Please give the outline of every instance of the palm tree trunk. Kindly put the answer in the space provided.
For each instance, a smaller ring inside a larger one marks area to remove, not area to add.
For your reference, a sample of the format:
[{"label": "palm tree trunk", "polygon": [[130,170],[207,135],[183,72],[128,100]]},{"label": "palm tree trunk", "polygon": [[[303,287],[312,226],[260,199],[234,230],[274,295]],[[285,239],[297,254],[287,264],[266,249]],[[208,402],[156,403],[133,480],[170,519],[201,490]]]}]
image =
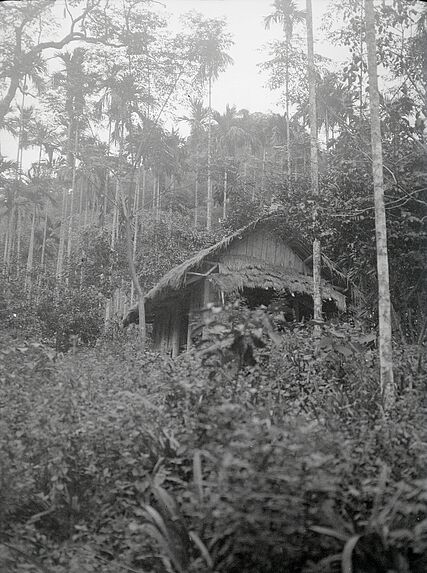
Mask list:
[{"label": "palm tree trunk", "polygon": [[88,221],[89,201],[89,180],[85,178],[85,193],[84,210],[83,226],[86,228]]},{"label": "palm tree trunk", "polygon": [[[264,197],[265,183],[266,160],[266,149],[264,146],[263,151],[262,165],[261,184],[261,192],[263,199]],[[254,201],[255,197],[255,186],[252,191],[252,201]]]},{"label": "palm tree trunk", "polygon": [[321,248],[318,236],[317,206],[316,204],[318,193],[318,160],[317,137],[316,89],[316,83],[314,61],[314,44],[313,35],[312,4],[311,0],[306,0],[307,42],[308,69],[309,81],[310,132],[311,168],[311,183],[314,200],[313,217],[313,232],[314,236],[313,247],[313,292],[314,314],[314,320],[318,321],[322,321],[321,273]]},{"label": "palm tree trunk", "polygon": [[119,190],[120,183],[118,178],[116,182],[115,195],[113,211],[113,219],[111,239],[111,248],[114,249],[115,247],[116,239],[118,235],[119,211],[118,213]]},{"label": "palm tree trunk", "polygon": [[212,135],[212,128],[211,124],[212,118],[211,96],[212,90],[212,76],[210,73],[209,77],[208,94],[208,137],[207,162],[208,160],[207,169],[207,209],[206,228],[209,232],[212,227],[212,209],[213,205],[212,190],[211,171]]},{"label": "palm tree trunk", "polygon": [[60,238],[57,259],[56,278],[57,282],[61,282],[63,271],[63,263],[65,240],[65,225],[67,210],[67,192],[65,188],[63,191],[62,210],[62,214],[60,230]]},{"label": "palm tree trunk", "polygon": [[197,228],[198,224],[199,204],[199,194],[198,183],[199,185],[198,177],[199,175],[197,170],[196,173],[195,185],[194,206],[194,227]]},{"label": "palm tree trunk", "polygon": [[140,207],[141,211],[143,211],[145,206],[146,194],[146,170],[144,165],[143,169],[142,184],[142,189]]},{"label": "palm tree trunk", "polygon": [[154,170],[153,171],[153,179],[152,198],[152,210],[155,215],[156,205],[157,204],[156,197],[157,185],[156,178],[156,174]]},{"label": "palm tree trunk", "polygon": [[327,108],[325,110],[325,142],[327,155],[328,155],[329,147],[329,132],[330,128],[329,125],[329,116]]},{"label": "palm tree trunk", "polygon": [[33,264],[34,252],[34,239],[35,233],[36,211],[36,205],[34,205],[30,238],[28,253],[27,259],[26,272],[26,287],[31,291],[32,279]]},{"label": "palm tree trunk", "polygon": [[68,262],[70,262],[72,245],[73,218],[74,198],[76,182],[76,158],[78,142],[78,129],[76,128],[74,147],[74,152],[72,172],[72,181],[70,201],[70,210],[68,232],[67,255]]},{"label": "palm tree trunk", "polygon": [[22,224],[22,217],[21,210],[18,205],[17,208],[17,254],[16,273],[18,278],[20,274],[20,270],[21,246]]},{"label": "palm tree trunk", "polygon": [[82,223],[83,203],[83,193],[84,183],[83,185],[84,178],[82,177],[81,176],[78,187],[79,191],[78,195],[79,197],[79,210],[78,212],[79,216],[78,225],[81,229]]},{"label": "palm tree trunk", "polygon": [[156,205],[155,216],[156,222],[159,222],[160,220],[161,198],[160,200],[160,175],[157,176],[156,196]]},{"label": "palm tree trunk", "polygon": [[383,163],[381,132],[379,108],[379,94],[377,74],[375,20],[373,0],[365,0],[366,36],[368,56],[369,91],[370,98],[371,136],[373,176],[375,211],[376,243],[377,256],[378,290],[379,338],[380,379],[385,408],[390,407],[394,400],[395,396],[393,373],[391,314],[386,219],[384,198]]},{"label": "palm tree trunk", "polygon": [[5,226],[4,242],[3,255],[3,274],[5,274],[6,270],[7,253],[8,249],[9,234],[8,233],[9,225],[9,221],[8,220]]},{"label": "palm tree trunk", "polygon": [[[140,170],[138,169],[136,177],[136,181],[134,201],[134,225],[133,244],[132,255],[134,261],[136,256],[136,251],[138,232],[139,215],[140,191]],[[134,283],[131,279],[131,287],[130,302],[133,306],[134,296]]]},{"label": "palm tree trunk", "polygon": [[10,209],[7,225],[5,245],[4,258],[4,269],[5,275],[9,273],[12,254],[13,246],[13,234],[15,217],[16,207],[13,199],[11,210]]},{"label": "palm tree trunk", "polygon": [[175,193],[175,178],[173,174],[171,176],[171,180],[170,184],[171,188],[171,192],[169,206],[169,216],[168,229],[171,234],[172,228],[172,204]]},{"label": "palm tree trunk", "polygon": [[48,215],[47,210],[47,204],[45,207],[45,215],[43,231],[43,240],[42,244],[41,261],[40,263],[42,271],[44,269],[45,261],[46,244],[47,232]]},{"label": "palm tree trunk", "polygon": [[359,130],[363,129],[362,128],[363,114],[363,35],[364,31],[362,23],[363,21],[363,4],[361,1],[360,6],[360,59],[359,82],[359,119],[360,123]]},{"label": "palm tree trunk", "polygon": [[291,170],[290,147],[290,137],[289,114],[289,40],[287,37],[286,42],[286,61],[285,84],[285,92],[286,114],[286,145],[287,167],[287,176],[289,181],[291,177]]},{"label": "palm tree trunk", "polygon": [[227,199],[228,201],[227,192],[227,170],[225,170],[224,173],[224,186],[223,205],[223,221],[225,221],[227,214]]},{"label": "palm tree trunk", "polygon": [[144,349],[146,340],[145,306],[145,299],[141,285],[137,274],[133,252],[132,239],[131,222],[124,195],[120,187],[119,191],[122,205],[122,210],[124,218],[126,235],[126,247],[129,269],[136,293],[137,292],[139,316],[139,324],[140,340],[142,348]]}]

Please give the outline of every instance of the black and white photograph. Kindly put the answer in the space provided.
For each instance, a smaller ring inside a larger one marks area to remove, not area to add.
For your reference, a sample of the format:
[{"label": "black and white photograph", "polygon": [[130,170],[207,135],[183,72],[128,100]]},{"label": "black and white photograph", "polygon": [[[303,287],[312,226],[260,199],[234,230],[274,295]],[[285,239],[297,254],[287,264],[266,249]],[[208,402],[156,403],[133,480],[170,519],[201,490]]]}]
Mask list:
[{"label": "black and white photograph", "polygon": [[427,2],[420,0],[0,0],[0,573],[427,573]]}]

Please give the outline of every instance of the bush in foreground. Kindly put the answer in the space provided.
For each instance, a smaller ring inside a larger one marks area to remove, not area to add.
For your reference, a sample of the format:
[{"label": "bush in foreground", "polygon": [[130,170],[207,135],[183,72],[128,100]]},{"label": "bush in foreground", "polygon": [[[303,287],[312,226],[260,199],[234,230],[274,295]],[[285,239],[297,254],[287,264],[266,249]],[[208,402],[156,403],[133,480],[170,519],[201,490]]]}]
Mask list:
[{"label": "bush in foreground", "polygon": [[[427,489],[424,471],[426,459],[421,380],[415,361],[405,365],[406,379],[394,409],[384,415],[375,394],[377,385],[375,355],[366,344],[363,333],[350,326],[328,327],[314,349],[310,327],[298,328],[278,339],[265,322],[263,313],[242,313],[231,316],[216,315],[202,346],[172,362],[138,350],[137,341],[125,340],[69,356],[56,364],[45,347],[30,347],[25,352],[9,340],[0,350],[8,359],[7,374],[0,370],[2,431],[0,435],[1,483],[0,505],[2,545],[0,556],[10,573],[45,567],[58,573],[78,571],[116,571],[123,567],[145,572],[224,572],[337,571],[341,560],[351,559],[354,571],[425,571]],[[250,346],[255,362],[245,368],[240,356]]]}]

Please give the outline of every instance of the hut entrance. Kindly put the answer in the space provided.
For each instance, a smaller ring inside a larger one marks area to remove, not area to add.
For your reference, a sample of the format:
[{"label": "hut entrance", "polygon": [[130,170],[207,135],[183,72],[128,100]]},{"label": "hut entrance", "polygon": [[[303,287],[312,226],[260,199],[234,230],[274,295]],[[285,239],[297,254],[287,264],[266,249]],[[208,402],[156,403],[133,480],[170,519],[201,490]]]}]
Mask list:
[{"label": "hut entrance", "polygon": [[[268,312],[274,315],[280,315],[288,322],[299,322],[302,320],[309,320],[313,318],[313,301],[312,297],[304,293],[292,293],[286,289],[282,292],[278,292],[273,289],[258,288],[243,288],[240,296],[249,309],[255,309],[261,306],[266,307]],[[323,312],[328,319],[337,314],[337,309],[335,304],[330,301],[323,301]]]}]

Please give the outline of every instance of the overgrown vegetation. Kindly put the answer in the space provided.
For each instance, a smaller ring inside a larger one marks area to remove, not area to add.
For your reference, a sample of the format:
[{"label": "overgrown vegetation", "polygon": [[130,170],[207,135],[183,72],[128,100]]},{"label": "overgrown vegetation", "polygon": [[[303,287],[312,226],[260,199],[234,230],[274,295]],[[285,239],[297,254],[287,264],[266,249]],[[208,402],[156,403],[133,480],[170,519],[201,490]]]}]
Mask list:
[{"label": "overgrown vegetation", "polygon": [[393,409],[385,413],[379,405],[376,353],[371,347],[373,338],[351,324],[325,326],[315,348],[311,325],[298,325],[278,335],[265,311],[230,311],[210,312],[201,345],[173,362],[150,352],[140,353],[137,340],[124,334],[93,349],[71,353],[58,362],[54,353],[42,344],[10,336],[2,339],[0,376],[1,388],[1,565],[11,573],[32,570],[63,572],[136,570],[158,572],[223,572],[336,571],[340,563],[351,562],[354,571],[426,571],[427,497],[425,431],[425,367],[412,347],[402,346],[395,377],[400,380],[399,396]]},{"label": "overgrown vegetation", "polygon": [[[376,0],[376,57],[382,74],[380,112],[393,327],[394,402],[384,411],[377,352],[378,302],[367,67],[365,15],[352,0],[333,1],[324,21],[325,40],[349,51],[343,64],[315,55],[317,121],[309,118],[305,15],[292,0],[275,0],[264,23],[282,27],[283,39],[269,43],[262,66],[283,103],[283,114],[252,112],[229,105],[221,112],[212,109],[213,83],[229,64],[232,41],[224,19],[185,14],[179,31],[169,24],[161,3],[142,0],[67,0],[63,6],[48,0],[33,2],[3,2],[0,7],[0,131],[18,144],[14,158],[0,156],[0,241],[2,260],[0,283],[0,573],[241,573],[423,573],[427,572],[426,297],[425,69],[426,14],[416,0]],[[288,322],[273,309],[248,310],[239,300],[233,307],[202,309],[201,340],[174,361],[156,353],[132,331],[119,328],[124,314],[169,269],[225,235],[274,210],[308,244],[313,243],[313,213],[323,252],[341,267],[344,277],[364,293],[363,305],[329,323]],[[319,195],[310,181],[310,126],[317,130]],[[28,149],[39,157],[29,168]],[[186,123],[187,135],[177,130]]]}]

